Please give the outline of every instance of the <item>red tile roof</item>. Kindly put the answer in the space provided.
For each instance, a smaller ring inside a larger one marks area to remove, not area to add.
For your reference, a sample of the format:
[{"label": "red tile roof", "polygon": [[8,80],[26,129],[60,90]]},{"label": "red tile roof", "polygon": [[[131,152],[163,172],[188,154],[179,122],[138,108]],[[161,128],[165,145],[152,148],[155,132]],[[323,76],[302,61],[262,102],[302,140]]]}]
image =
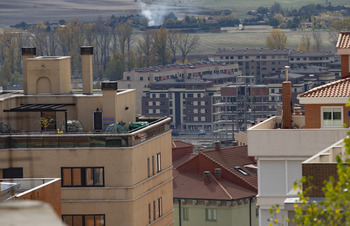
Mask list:
[{"label": "red tile roof", "polygon": [[299,95],[299,97],[350,97],[350,78],[344,78],[346,79],[341,79],[312,89]]},{"label": "red tile roof", "polygon": [[338,38],[337,45],[336,43],[336,48],[344,49],[346,48],[350,48],[350,32],[341,32]]},{"label": "red tile roof", "polygon": [[172,143],[172,148],[179,148],[188,147],[192,147],[193,145],[189,143],[184,142],[180,140],[174,140]]},{"label": "red tile roof", "polygon": [[[247,153],[247,146],[239,146],[237,147],[223,148],[218,151],[215,150],[203,151],[194,156],[185,155],[182,159],[177,161],[174,165],[174,180],[173,184],[174,188],[174,198],[180,198],[213,199],[228,200],[237,199],[254,196],[257,194],[257,173],[250,168],[244,166],[257,163],[249,157]],[[205,186],[203,179],[203,171],[211,171],[211,182]],[[222,168],[222,173],[221,180],[216,180],[214,176],[215,168]],[[238,166],[250,175],[246,176],[234,168]]]}]

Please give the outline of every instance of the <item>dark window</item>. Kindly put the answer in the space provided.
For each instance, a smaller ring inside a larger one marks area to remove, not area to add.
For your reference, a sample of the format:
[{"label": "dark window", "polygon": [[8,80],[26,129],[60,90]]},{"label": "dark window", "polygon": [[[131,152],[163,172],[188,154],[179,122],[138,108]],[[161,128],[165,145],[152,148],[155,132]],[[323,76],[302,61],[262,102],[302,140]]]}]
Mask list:
[{"label": "dark window", "polygon": [[94,215],[62,215],[62,218],[63,222],[69,226],[105,226],[105,215],[103,214],[98,214]]},{"label": "dark window", "polygon": [[130,76],[127,76],[127,80],[130,80]]},{"label": "dark window", "polygon": [[148,219],[149,217],[149,222],[150,224],[152,220],[151,217],[151,210],[152,212],[151,208],[151,204],[149,202],[148,206],[148,210],[149,214]]},{"label": "dark window", "polygon": [[161,171],[161,153],[159,153],[155,156],[157,156],[157,173]]},{"label": "dark window", "polygon": [[155,221],[156,219],[156,201],[153,201],[153,217]]},{"label": "dark window", "polygon": [[147,158],[147,167],[148,177],[150,177],[150,158]]},{"label": "dark window", "polygon": [[6,168],[2,169],[3,174],[3,178],[23,178],[23,168],[21,167],[18,167],[14,168]]},{"label": "dark window", "polygon": [[160,94],[160,98],[166,98],[166,94]]},{"label": "dark window", "polygon": [[153,176],[155,173],[155,169],[154,156],[152,156],[152,172]]},{"label": "dark window", "polygon": [[162,215],[162,198],[160,198],[162,197],[158,198],[158,217],[159,219]]},{"label": "dark window", "polygon": [[141,82],[143,79],[143,77],[140,77]]},{"label": "dark window", "polygon": [[102,167],[62,167],[61,169],[62,187],[100,187],[104,186],[104,168]]}]

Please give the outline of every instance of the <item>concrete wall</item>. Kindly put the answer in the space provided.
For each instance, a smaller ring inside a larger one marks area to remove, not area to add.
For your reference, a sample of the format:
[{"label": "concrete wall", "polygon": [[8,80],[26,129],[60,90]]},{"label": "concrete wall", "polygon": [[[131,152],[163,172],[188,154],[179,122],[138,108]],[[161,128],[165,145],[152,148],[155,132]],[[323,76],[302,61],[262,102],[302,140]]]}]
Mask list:
[{"label": "concrete wall", "polygon": [[[104,167],[104,177],[105,183],[104,187],[62,187],[62,214],[106,214],[106,222],[110,225],[146,225],[148,222],[148,204],[161,197],[162,199],[162,208],[163,216],[154,221],[154,225],[164,225],[171,224],[173,217],[172,213],[173,209],[172,204],[172,172],[171,149],[171,135],[169,131],[154,138],[133,147],[127,148],[74,148],[58,149],[54,148],[48,149],[24,149],[2,150],[0,153],[0,159],[8,159],[10,154],[13,158],[12,167],[23,167],[23,171],[24,177],[61,177],[61,167]],[[161,172],[157,173],[148,177],[147,157],[151,159],[159,153],[161,154]],[[0,162],[0,168],[6,168],[10,167],[9,162]],[[29,160],[27,161],[15,160],[24,158]]]}]

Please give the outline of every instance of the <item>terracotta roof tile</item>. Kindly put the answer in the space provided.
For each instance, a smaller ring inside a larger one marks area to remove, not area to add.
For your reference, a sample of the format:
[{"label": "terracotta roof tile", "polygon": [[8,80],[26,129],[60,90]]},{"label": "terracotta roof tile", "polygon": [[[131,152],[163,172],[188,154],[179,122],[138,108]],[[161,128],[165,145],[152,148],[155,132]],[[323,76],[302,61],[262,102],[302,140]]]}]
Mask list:
[{"label": "terracotta roof tile", "polygon": [[174,140],[172,143],[172,148],[179,148],[188,147],[192,147],[193,145],[189,143],[183,142],[185,141],[178,140]]},{"label": "terracotta roof tile", "polygon": [[[256,165],[256,162],[247,155],[247,146],[239,146],[237,147],[223,148],[218,151],[215,150],[203,151],[195,155],[188,155],[184,156],[173,164],[177,166],[174,169],[174,180],[173,184],[174,188],[174,197],[179,198],[213,199],[228,200],[254,196],[257,194],[257,173],[250,167],[244,167],[247,165]],[[203,170],[213,171],[214,168],[222,168],[222,179],[218,182],[211,173],[211,181],[209,184],[205,185],[203,181]],[[234,168],[238,166],[250,175],[246,176]]]},{"label": "terracotta roof tile", "polygon": [[338,41],[336,47],[342,49],[350,48],[350,32],[341,32],[339,36]]},{"label": "terracotta roof tile", "polygon": [[299,95],[299,97],[350,97],[350,78],[344,78],[346,79],[341,79],[334,82],[329,83],[312,89]]}]

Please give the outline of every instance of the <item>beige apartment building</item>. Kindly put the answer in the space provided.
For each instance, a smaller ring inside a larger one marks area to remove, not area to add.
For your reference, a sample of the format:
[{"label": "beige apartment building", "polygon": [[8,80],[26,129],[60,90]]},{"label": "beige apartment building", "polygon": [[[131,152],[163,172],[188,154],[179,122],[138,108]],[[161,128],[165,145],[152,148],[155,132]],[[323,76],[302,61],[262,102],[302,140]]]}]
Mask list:
[{"label": "beige apartment building", "polygon": [[[102,82],[102,90],[92,90],[92,47],[81,47],[83,90],[78,93],[71,89],[70,64],[70,57],[35,57],[35,48],[23,48],[24,92],[3,92],[0,96],[0,123],[1,127],[0,144],[0,159],[6,159],[10,161],[0,161],[0,175],[8,175],[27,178],[61,178],[62,218],[67,225],[74,226],[93,225],[97,226],[118,225],[173,225],[173,205],[170,118],[154,118],[136,117],[135,98],[135,90],[119,90],[117,82]],[[128,126],[141,121],[147,125],[133,129]],[[110,124],[114,124],[108,133],[103,130]]]}]

